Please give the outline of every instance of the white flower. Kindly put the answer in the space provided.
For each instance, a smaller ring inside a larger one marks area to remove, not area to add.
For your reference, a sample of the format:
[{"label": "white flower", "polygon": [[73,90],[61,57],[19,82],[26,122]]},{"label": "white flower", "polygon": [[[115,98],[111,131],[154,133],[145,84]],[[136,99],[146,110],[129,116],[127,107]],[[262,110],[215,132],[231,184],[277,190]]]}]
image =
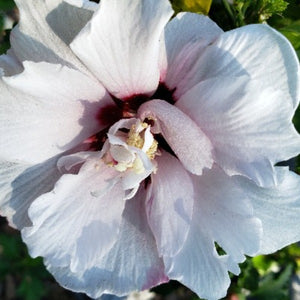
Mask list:
[{"label": "white flower", "polygon": [[[6,215],[11,225],[19,228],[32,256],[43,256],[47,267],[61,285],[72,290],[83,292],[95,298],[107,293],[122,296],[136,290],[148,289],[170,279],[177,279],[204,298],[215,299],[224,297],[230,283],[228,271],[239,274],[238,264],[248,255],[272,252],[300,239],[299,221],[300,213],[300,178],[285,167],[275,167],[276,163],[297,155],[300,148],[300,139],[291,121],[299,100],[299,65],[294,51],[286,39],[266,25],[251,25],[225,33],[207,17],[189,13],[180,14],[167,23],[173,12],[168,0],[102,0],[100,6],[84,0],[69,0],[70,4],[61,0],[16,0],[21,13],[20,24],[13,29],[11,36],[12,49],[0,59],[3,76],[0,80],[0,134],[1,138],[0,163],[1,214]],[[217,253],[215,242],[227,253],[222,256]]]}]

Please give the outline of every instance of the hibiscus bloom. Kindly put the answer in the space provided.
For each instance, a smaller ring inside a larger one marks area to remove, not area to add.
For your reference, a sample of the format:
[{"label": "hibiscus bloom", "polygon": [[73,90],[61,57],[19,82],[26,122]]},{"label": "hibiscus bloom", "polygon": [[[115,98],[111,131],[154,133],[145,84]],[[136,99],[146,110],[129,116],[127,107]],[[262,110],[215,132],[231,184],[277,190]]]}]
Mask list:
[{"label": "hibiscus bloom", "polygon": [[[1,74],[0,130],[1,142],[1,214],[6,216],[10,224],[20,230],[32,256],[42,256],[46,266],[60,284],[68,289],[84,292],[95,299],[103,294],[127,295],[130,291],[147,289],[172,279],[180,281],[204,298],[215,299],[225,296],[230,282],[228,272],[239,274],[239,263],[245,260],[245,255],[268,254],[300,239],[299,221],[300,213],[300,179],[296,174],[274,164],[299,154],[300,139],[291,121],[299,100],[299,66],[294,50],[285,38],[266,25],[251,25],[224,33],[209,17],[184,12],[170,20],[173,13],[168,0],[102,0],[100,5],[81,0],[16,1],[21,15],[20,24],[11,33],[11,50],[0,58]],[[216,244],[224,250],[225,254],[218,254]]]}]

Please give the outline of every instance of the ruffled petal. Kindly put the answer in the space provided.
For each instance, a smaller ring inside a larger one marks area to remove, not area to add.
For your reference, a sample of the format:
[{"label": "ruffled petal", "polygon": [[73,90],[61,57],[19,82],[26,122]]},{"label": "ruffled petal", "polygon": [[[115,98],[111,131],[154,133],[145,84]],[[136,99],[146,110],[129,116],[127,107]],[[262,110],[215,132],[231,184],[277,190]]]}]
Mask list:
[{"label": "ruffled petal", "polygon": [[56,167],[57,158],[53,158],[38,165],[32,165],[19,162],[0,161],[0,196],[1,194],[0,203],[0,214],[8,218],[8,221],[10,225],[16,228],[21,229],[26,226],[30,226],[31,222],[27,213],[29,207],[34,200],[41,195],[53,189],[55,182],[60,178],[61,174]]},{"label": "ruffled petal", "polygon": [[220,169],[216,167],[212,170],[207,172],[201,177],[194,177],[194,185],[196,197],[198,197],[199,205],[199,209],[201,209],[201,224],[205,223],[206,228],[210,235],[235,262],[240,262],[245,259],[244,254],[249,255],[255,255],[258,251],[260,246],[262,234],[262,228],[260,220],[255,216],[252,204],[250,200],[247,196],[247,189],[242,186],[236,185],[233,179],[227,175]]},{"label": "ruffled petal", "polygon": [[170,3],[166,0],[125,0],[121,1],[115,0],[102,0],[100,8],[88,24],[72,42],[71,47],[76,54],[114,96],[120,99],[124,99],[139,94],[152,94],[155,90],[159,81],[159,39],[165,25],[173,13]]},{"label": "ruffled petal", "polygon": [[119,234],[117,241],[107,255],[99,257],[93,267],[80,274],[71,272],[69,267],[55,267],[45,260],[47,267],[61,285],[74,291],[83,292],[94,298],[100,297],[103,293],[112,294],[120,296],[126,295],[133,291],[148,289],[169,280],[164,272],[164,266],[162,261],[158,255],[155,241],[151,231],[148,225],[145,210],[145,191],[142,187],[134,198],[126,202]]},{"label": "ruffled petal", "polygon": [[1,87],[0,108],[0,130],[1,142],[0,153],[1,157],[10,160],[18,159],[27,162],[41,162],[59,153],[69,150],[106,126],[99,117],[102,108],[107,105],[113,103],[100,83],[91,79],[82,73],[59,65],[53,65],[46,63],[37,63],[25,62],[25,71],[19,75],[11,77],[4,77],[0,83]]},{"label": "ruffled petal", "polygon": [[[241,187],[235,183],[233,179],[216,167],[211,170],[206,170],[202,176],[194,176],[194,185],[195,197],[193,217],[191,228],[186,242],[182,249],[177,256],[170,258],[164,258],[166,266],[167,273],[170,278],[179,280],[197,293],[201,298],[214,299],[218,299],[224,297],[230,282],[227,270],[238,273],[238,268],[237,263],[241,262],[245,259],[244,254],[253,255],[258,252],[262,235],[262,228],[260,220],[254,216],[252,204]],[[214,242],[218,243],[226,253],[226,255],[219,255],[216,250]]]},{"label": "ruffled petal", "polygon": [[188,238],[181,252],[176,256],[171,258],[166,256],[164,259],[167,273],[170,279],[178,280],[196,293],[200,297],[206,299],[220,299],[226,296],[230,281],[226,265],[218,254],[217,254],[213,240],[205,233],[205,229],[198,225],[191,228]]},{"label": "ruffled petal", "polygon": [[292,124],[293,108],[290,102],[286,99],[285,94],[281,91],[270,88],[263,88],[262,83],[250,80],[248,76],[234,77],[217,77],[203,81],[194,87],[176,102],[176,106],[193,119],[208,137],[213,144],[216,163],[230,175],[240,174],[249,177],[261,185],[273,185],[276,181],[273,171],[273,164],[290,158],[297,155],[300,149],[300,137]]},{"label": "ruffled petal", "polygon": [[222,29],[218,27],[216,23],[215,23],[206,16],[192,13],[179,13],[166,25],[164,34],[165,38],[165,53],[161,54],[166,57],[164,59],[164,64],[161,68],[161,81],[163,81],[170,90],[176,89],[176,94],[179,98],[181,94],[177,87],[180,82],[190,70],[199,57],[204,51],[206,47],[214,41],[219,35],[223,33]]},{"label": "ruffled petal", "polygon": [[29,209],[29,217],[33,225],[22,230],[22,238],[28,246],[30,254],[34,257],[43,256],[52,266],[69,266],[73,272],[81,273],[93,267],[97,261],[97,259],[108,252],[117,240],[121,221],[121,216],[125,205],[124,196],[124,192],[120,183],[116,178],[117,172],[112,168],[107,166],[99,160],[99,155],[96,154],[88,159],[86,163],[82,166],[79,173],[75,175],[71,174],[63,175],[56,185],[53,191],[41,196],[33,202]]},{"label": "ruffled petal", "polygon": [[263,228],[263,235],[261,247],[259,252],[263,254],[268,254],[278,250],[290,244],[300,240],[300,228],[299,224],[300,216],[300,176],[288,170],[288,168],[282,167],[276,167],[275,170],[277,178],[278,184],[275,186],[267,188],[259,187],[252,182],[242,177],[236,177],[236,181],[246,190],[247,190],[248,196],[251,200],[254,208],[254,215],[261,220]]},{"label": "ruffled petal", "polygon": [[159,100],[152,100],[142,105],[139,110],[138,113],[141,119],[149,118],[155,120],[156,132],[154,133],[161,133],[165,139],[187,170],[201,176],[203,168],[209,168],[213,165],[212,150],[212,146],[208,138],[198,126],[185,114],[174,106],[169,104],[165,101]]},{"label": "ruffled petal", "polygon": [[287,39],[267,25],[257,25],[255,24],[246,26],[230,31],[224,33],[210,46],[208,46],[204,54],[200,56],[197,62],[186,76],[180,83],[178,90],[182,94],[200,82],[207,79],[219,76],[235,76],[248,75],[251,80],[256,80],[260,83],[262,88],[273,87],[282,91],[286,101],[291,103],[295,109],[298,105],[300,97],[299,92],[299,86],[300,82],[299,75],[299,63],[295,51]]},{"label": "ruffled petal", "polygon": [[187,237],[189,231],[193,210],[194,194],[192,180],[179,161],[173,156],[164,151],[162,155],[156,158],[158,165],[157,172],[151,176],[151,187],[148,198],[146,207],[149,224],[155,237],[160,255],[165,256],[174,256],[180,251]]},{"label": "ruffled petal", "polygon": [[20,12],[20,22],[12,31],[10,37],[11,45],[16,55],[20,61],[46,62],[65,65],[89,73],[84,65],[81,63],[68,46],[67,43],[86,23],[91,16],[91,12],[81,9],[76,8],[66,3],[62,0],[47,0],[43,1],[27,0],[15,0]]}]

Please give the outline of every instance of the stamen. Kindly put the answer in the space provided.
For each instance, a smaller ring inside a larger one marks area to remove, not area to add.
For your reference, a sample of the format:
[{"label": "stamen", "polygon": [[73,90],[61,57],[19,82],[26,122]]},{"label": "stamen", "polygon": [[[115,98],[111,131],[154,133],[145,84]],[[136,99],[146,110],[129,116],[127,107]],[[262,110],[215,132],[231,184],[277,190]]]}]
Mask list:
[{"label": "stamen", "polygon": [[150,125],[144,122],[142,123],[132,125],[131,129],[130,129],[128,138],[126,142],[129,145],[143,150],[151,160],[155,157],[157,150],[158,146],[158,142],[154,139],[152,134],[150,131]]},{"label": "stamen", "polygon": [[[134,147],[140,149],[144,153],[145,153],[150,160],[154,159],[157,153],[158,146],[158,142],[154,139],[153,135],[150,130],[151,126],[145,122],[138,121],[132,125],[127,133],[120,128],[118,130],[114,135],[108,138],[107,143],[108,148],[106,153],[103,158],[108,166],[114,167],[118,172],[124,172],[129,169],[133,170],[136,174],[140,174],[145,172],[145,158],[140,157],[141,153],[129,147]],[[109,144],[112,137],[114,141],[113,144]]]},{"label": "stamen", "polygon": [[[137,130],[135,123],[131,128],[129,132],[129,135],[127,141],[126,141],[128,145],[141,149],[143,149],[142,148],[144,144],[144,140],[140,135],[140,130]],[[143,129],[143,130],[149,126],[145,123],[141,123],[141,125],[140,125]]]},{"label": "stamen", "polygon": [[154,159],[155,155],[156,155],[158,146],[158,143],[155,139],[152,144],[146,153],[147,155],[151,160]]}]

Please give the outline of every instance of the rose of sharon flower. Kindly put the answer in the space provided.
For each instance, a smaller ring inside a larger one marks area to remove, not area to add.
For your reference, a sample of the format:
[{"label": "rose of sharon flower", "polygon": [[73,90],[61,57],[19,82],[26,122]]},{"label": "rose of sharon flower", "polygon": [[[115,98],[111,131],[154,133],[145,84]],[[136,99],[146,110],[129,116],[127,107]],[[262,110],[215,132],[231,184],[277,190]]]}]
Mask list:
[{"label": "rose of sharon flower", "polygon": [[[32,256],[43,256],[46,267],[61,285],[74,291],[84,292],[95,299],[103,294],[126,295],[133,291],[147,289],[171,279],[178,280],[204,298],[217,299],[225,296],[230,282],[228,272],[239,274],[239,263],[245,261],[245,256],[270,253],[300,239],[300,178],[286,167],[276,167],[276,163],[297,155],[300,148],[300,139],[291,121],[299,100],[299,67],[295,53],[287,40],[267,25],[251,25],[224,33],[209,17],[184,12],[170,20],[173,13],[168,0],[102,0],[100,5],[82,0],[73,0],[68,3],[61,0],[16,0],[22,18],[11,34],[12,49],[0,58],[1,74],[1,108],[0,112],[1,158],[1,214],[6,216],[10,224],[20,230]],[[225,251],[224,255],[217,254],[216,243]]]}]

